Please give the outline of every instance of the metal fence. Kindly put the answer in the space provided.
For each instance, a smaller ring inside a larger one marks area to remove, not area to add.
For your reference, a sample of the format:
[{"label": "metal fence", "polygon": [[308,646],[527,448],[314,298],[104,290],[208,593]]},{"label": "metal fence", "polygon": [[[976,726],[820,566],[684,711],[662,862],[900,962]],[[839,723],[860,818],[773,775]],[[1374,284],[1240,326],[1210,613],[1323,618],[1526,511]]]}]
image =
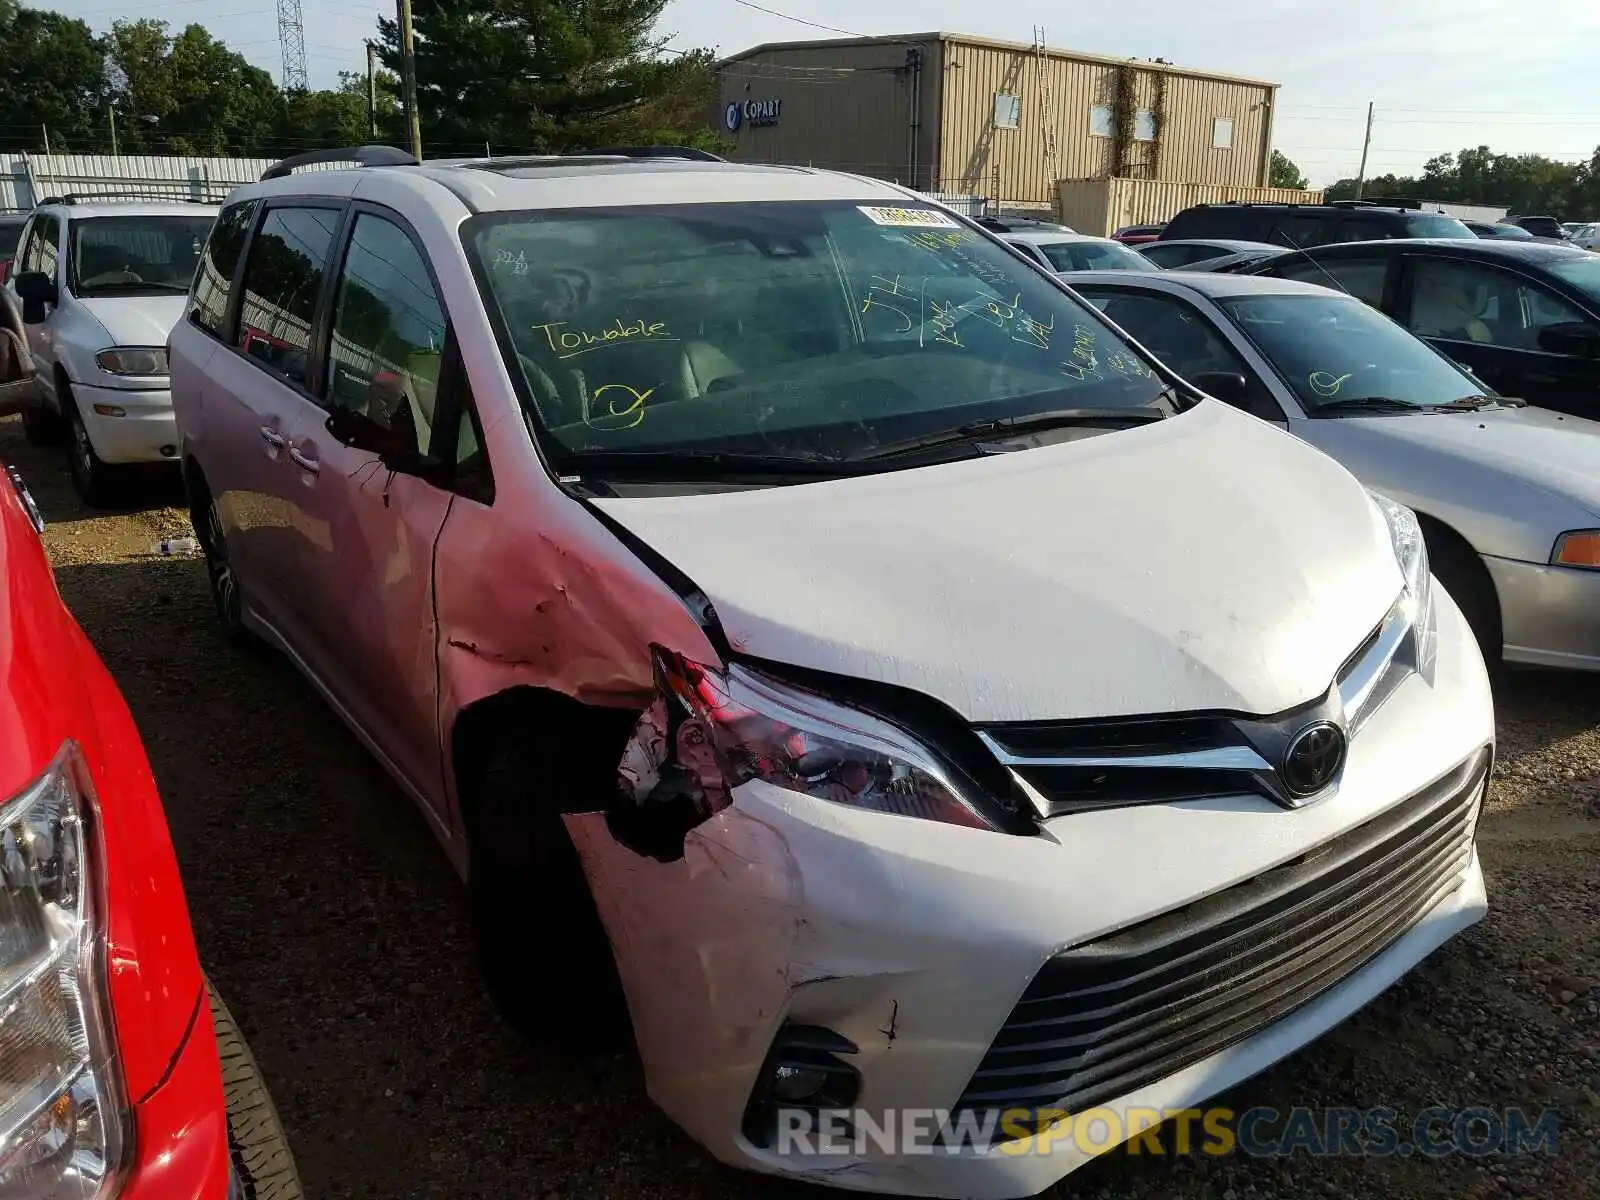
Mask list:
[{"label": "metal fence", "polygon": [[[0,211],[26,212],[48,197],[69,195],[220,203],[235,187],[258,180],[276,159],[155,156],[57,155],[23,153],[5,156],[0,174]],[[336,164],[317,164],[321,169],[337,168]]]}]

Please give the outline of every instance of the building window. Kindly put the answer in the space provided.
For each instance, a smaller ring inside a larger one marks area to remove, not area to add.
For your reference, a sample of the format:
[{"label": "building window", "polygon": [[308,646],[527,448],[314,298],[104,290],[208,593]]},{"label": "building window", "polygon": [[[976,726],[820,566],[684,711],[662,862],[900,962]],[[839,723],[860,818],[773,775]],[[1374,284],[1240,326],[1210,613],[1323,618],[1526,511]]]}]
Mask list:
[{"label": "building window", "polygon": [[1113,109],[1107,105],[1097,105],[1090,108],[1089,113],[1089,130],[1091,136],[1111,138],[1114,131]]},{"label": "building window", "polygon": [[1154,111],[1147,109],[1137,109],[1135,117],[1135,126],[1134,137],[1136,141],[1145,142],[1153,142],[1156,137],[1156,124]]},{"label": "building window", "polygon": [[1212,144],[1215,149],[1231,149],[1233,142],[1233,130],[1234,124],[1232,118],[1214,118]]},{"label": "building window", "polygon": [[996,93],[994,97],[994,123],[997,129],[1018,129],[1020,124],[1021,100],[1019,96],[1005,93]]}]

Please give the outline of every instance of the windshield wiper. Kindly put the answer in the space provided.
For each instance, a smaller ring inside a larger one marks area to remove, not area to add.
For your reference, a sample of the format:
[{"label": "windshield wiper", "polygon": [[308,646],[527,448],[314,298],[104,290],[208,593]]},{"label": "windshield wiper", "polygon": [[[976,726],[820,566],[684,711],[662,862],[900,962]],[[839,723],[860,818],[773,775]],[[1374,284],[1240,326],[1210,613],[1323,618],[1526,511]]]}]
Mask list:
[{"label": "windshield wiper", "polygon": [[1527,401],[1516,398],[1478,394],[1474,394],[1462,397],[1451,402],[1430,407],[1440,411],[1477,411],[1487,408],[1500,406],[1513,407],[1526,407]]},{"label": "windshield wiper", "polygon": [[833,477],[860,473],[856,469],[839,460],[813,456],[788,456],[687,449],[678,451],[656,450],[629,450],[578,452],[563,456],[553,463],[562,478],[586,474],[634,474],[673,478],[680,477],[701,478],[744,475]]},{"label": "windshield wiper", "polygon": [[853,461],[880,460],[963,443],[1002,438],[1066,427],[1103,424],[1146,424],[1164,419],[1169,414],[1158,408],[1076,407],[975,421],[953,428],[881,446]]},{"label": "windshield wiper", "polygon": [[103,284],[90,288],[80,290],[80,294],[92,295],[137,290],[155,290],[183,294],[187,294],[190,289],[190,285],[161,281],[128,282]]},{"label": "windshield wiper", "polygon": [[1380,396],[1367,396],[1346,398],[1317,405],[1313,411],[1314,416],[1334,413],[1367,412],[1411,412],[1426,411],[1428,407],[1395,398]]}]

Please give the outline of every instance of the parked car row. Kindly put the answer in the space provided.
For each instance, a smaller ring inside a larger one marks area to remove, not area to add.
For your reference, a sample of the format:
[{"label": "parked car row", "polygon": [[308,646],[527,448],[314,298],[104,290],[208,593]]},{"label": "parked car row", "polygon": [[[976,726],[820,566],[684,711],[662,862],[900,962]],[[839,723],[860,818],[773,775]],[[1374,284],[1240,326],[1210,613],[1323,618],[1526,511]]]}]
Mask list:
[{"label": "parked car row", "polygon": [[[0,564],[8,600],[0,612],[0,797],[5,890],[0,1018],[6,1069],[0,1116],[0,1193],[17,1197],[120,1196],[130,1200],[299,1200],[302,1192],[281,1124],[244,1038],[201,966],[163,809],[133,718],[92,644],[62,603],[40,536],[44,526],[39,507],[19,474],[11,468],[0,486]],[[0,326],[21,345],[15,311],[0,304]],[[7,375],[29,369],[25,356],[7,358]]]},{"label": "parked car row", "polygon": [[[1032,1196],[1088,1159],[1071,1139],[1019,1154],[1063,1114],[1105,1106],[1190,1107],[1320,1036],[1487,912],[1474,836],[1495,750],[1489,659],[1600,669],[1600,426],[1514,401],[1378,309],[1416,310],[1418,231],[1533,258],[1574,249],[1481,241],[1452,217],[1367,206],[1211,206],[1184,237],[1182,213],[1150,245],[1206,244],[1263,271],[1164,269],[1126,244],[1041,228],[993,230],[888,182],[683,157],[431,161],[370,146],[290,158],[210,212],[161,360],[174,452],[223,631],[285,652],[419,807],[468,889],[480,970],[501,1011],[531,1034],[597,1042],[633,1034],[651,1098],[720,1160],[756,1171],[903,1195]],[[781,1136],[839,1109],[873,1115],[931,1107],[974,1130],[929,1154],[900,1143],[818,1163]],[[83,266],[20,273],[13,292],[36,324],[81,302],[123,353]],[[1537,320],[1539,353],[1577,352],[1580,337],[1531,290],[1466,298],[1489,332]],[[39,401],[68,424],[106,372],[103,347],[53,360]],[[1340,287],[1335,253],[1385,256],[1378,299]],[[173,253],[115,265],[120,287],[176,279]],[[53,212],[55,255],[80,260],[90,218]],[[1279,277],[1288,261],[1317,266],[1315,282]]]}]

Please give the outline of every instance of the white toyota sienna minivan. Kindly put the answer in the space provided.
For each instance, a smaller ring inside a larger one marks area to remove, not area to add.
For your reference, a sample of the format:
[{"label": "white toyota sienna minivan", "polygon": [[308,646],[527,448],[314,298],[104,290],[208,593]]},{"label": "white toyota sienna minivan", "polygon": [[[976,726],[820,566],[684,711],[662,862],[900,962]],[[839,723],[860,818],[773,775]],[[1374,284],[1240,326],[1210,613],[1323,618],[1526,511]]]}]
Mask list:
[{"label": "white toyota sienna minivan", "polygon": [[499,1004],[531,1032],[576,1043],[592,1035],[618,982],[654,1101],[724,1162],[847,1188],[955,1198],[1031,1196],[1159,1113],[1186,1108],[1274,1062],[1353,1013],[1486,910],[1473,836],[1494,748],[1491,694],[1479,650],[1450,596],[1433,585],[1418,520],[1303,442],[1186,386],[1068,289],[971,222],[889,183],[816,170],[630,155],[428,163],[366,147],[357,168],[297,172],[292,160],[232,196],[212,234],[170,356],[185,478],[221,621],[286,651],[422,808],[470,888],[481,969]]}]

